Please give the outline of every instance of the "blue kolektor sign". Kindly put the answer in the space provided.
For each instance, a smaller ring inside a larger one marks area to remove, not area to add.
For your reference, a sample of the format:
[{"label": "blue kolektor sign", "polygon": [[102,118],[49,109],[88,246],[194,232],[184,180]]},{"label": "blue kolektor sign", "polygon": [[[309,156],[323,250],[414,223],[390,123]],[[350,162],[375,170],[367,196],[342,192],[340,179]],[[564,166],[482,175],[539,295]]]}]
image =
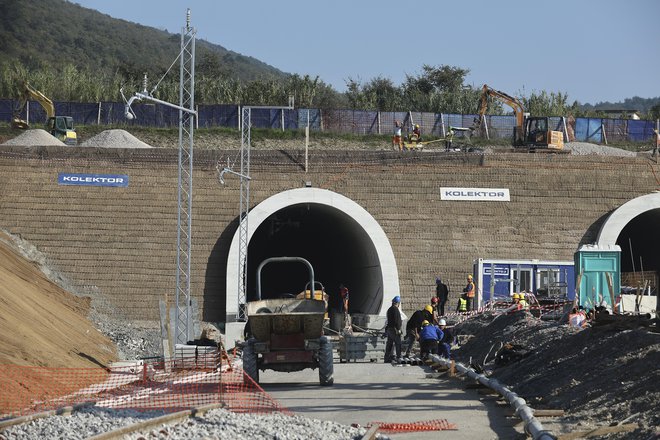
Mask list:
[{"label": "blue kolektor sign", "polygon": [[59,173],[58,182],[61,185],[72,185],[95,186],[120,187],[128,187],[129,179],[128,175],[100,174],[89,174],[67,173]]}]

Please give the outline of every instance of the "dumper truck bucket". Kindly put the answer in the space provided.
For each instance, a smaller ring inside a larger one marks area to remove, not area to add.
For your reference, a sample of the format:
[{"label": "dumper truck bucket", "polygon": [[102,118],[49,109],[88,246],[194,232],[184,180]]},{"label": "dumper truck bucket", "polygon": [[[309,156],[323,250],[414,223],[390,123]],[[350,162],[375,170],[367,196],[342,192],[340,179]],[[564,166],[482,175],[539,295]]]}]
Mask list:
[{"label": "dumper truck bucket", "polygon": [[315,339],[321,337],[325,312],[325,303],[319,300],[311,299],[270,299],[266,300],[256,301],[247,303],[247,313],[253,337],[259,341],[269,341],[272,334],[284,335],[297,334],[303,334],[305,339]]}]

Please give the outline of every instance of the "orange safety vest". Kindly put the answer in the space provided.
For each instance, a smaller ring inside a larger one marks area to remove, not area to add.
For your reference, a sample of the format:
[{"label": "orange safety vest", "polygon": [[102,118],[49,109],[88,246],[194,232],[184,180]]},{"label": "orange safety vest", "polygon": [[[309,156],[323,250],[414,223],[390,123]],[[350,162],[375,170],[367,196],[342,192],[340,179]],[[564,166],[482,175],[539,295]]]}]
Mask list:
[{"label": "orange safety vest", "polygon": [[474,298],[475,296],[476,287],[474,282],[473,281],[469,281],[471,282],[468,282],[468,289],[466,292],[466,296],[470,298]]}]

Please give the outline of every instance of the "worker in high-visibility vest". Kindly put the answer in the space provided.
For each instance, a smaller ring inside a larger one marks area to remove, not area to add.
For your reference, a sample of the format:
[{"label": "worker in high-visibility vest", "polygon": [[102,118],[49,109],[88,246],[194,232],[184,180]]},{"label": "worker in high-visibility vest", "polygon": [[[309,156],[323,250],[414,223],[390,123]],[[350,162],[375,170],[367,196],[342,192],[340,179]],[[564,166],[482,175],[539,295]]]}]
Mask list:
[{"label": "worker in high-visibility vest", "polygon": [[457,312],[462,313],[467,312],[467,300],[466,295],[464,292],[459,299],[456,310]]},{"label": "worker in high-visibility vest", "polygon": [[471,274],[467,274],[467,284],[463,291],[465,293],[467,301],[467,311],[474,310],[474,300],[476,293],[476,287]]}]

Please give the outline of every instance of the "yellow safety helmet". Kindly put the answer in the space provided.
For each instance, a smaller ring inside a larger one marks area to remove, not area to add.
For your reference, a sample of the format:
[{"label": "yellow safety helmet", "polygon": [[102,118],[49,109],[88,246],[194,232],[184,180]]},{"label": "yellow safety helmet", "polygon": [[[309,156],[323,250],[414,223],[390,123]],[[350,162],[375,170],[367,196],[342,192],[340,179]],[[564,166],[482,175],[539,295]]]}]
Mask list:
[{"label": "yellow safety helmet", "polygon": [[422,326],[426,326],[430,325],[429,321],[427,320],[423,320],[422,322]]},{"label": "yellow safety helmet", "polygon": [[520,295],[518,293],[514,293],[513,295],[513,299],[520,299]]},{"label": "yellow safety helmet", "polygon": [[470,274],[468,274],[467,277],[469,279],[473,279],[473,276]]},{"label": "yellow safety helmet", "polygon": [[428,312],[431,313],[433,313],[433,307],[430,305],[426,305],[424,309]]},{"label": "yellow safety helmet", "polygon": [[419,124],[415,124],[415,128],[419,128]]}]

